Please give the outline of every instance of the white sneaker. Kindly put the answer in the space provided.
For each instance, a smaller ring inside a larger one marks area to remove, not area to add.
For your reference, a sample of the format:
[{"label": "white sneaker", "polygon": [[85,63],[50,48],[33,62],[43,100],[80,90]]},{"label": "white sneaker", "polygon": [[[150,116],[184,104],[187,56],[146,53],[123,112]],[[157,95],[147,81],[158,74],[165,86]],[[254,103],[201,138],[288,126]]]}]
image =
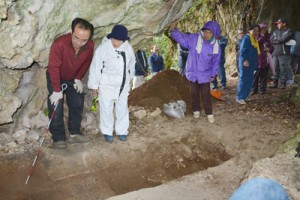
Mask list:
[{"label": "white sneaker", "polygon": [[240,104],[245,105],[246,104],[245,100],[240,99],[242,100],[236,99],[236,103],[237,102]]},{"label": "white sneaker", "polygon": [[195,118],[199,118],[200,116],[200,111],[196,111],[194,112],[193,113],[193,117]]},{"label": "white sneaker", "polygon": [[207,115],[208,122],[210,123],[214,123],[215,121],[213,114],[209,114],[211,115]]}]

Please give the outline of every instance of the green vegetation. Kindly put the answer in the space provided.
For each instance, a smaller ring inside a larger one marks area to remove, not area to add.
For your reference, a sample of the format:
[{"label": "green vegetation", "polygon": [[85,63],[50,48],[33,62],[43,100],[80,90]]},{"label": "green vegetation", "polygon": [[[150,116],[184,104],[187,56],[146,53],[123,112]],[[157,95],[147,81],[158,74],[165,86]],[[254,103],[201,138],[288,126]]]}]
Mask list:
[{"label": "green vegetation", "polygon": [[[212,11],[215,6],[215,1],[211,0],[196,0],[195,2],[194,0],[192,7],[186,12],[178,23],[178,26],[181,31],[186,32],[195,32],[199,31],[200,25],[202,23],[200,19],[204,16],[199,12],[200,10],[212,8]],[[147,44],[147,49],[151,49],[151,45],[156,45],[160,48],[160,52],[163,56],[165,63],[166,70],[167,69],[171,69],[178,70],[178,61],[177,48],[177,44],[175,41],[171,40],[168,34],[168,32],[159,37],[156,37],[151,41]],[[208,15],[210,15],[214,12],[208,12]],[[150,52],[146,52],[149,54],[146,56],[149,56]],[[203,21],[205,20],[204,18]]]},{"label": "green vegetation", "polygon": [[150,51],[151,47],[154,45],[155,45],[159,48],[160,52],[161,55],[163,56],[165,64],[165,68],[168,69],[173,69],[178,70],[177,63],[177,53],[175,56],[174,51],[175,50],[176,50],[174,45],[170,39],[169,37],[164,34],[162,36],[158,37],[154,37],[151,41],[146,44],[146,48],[150,50],[148,51],[146,52],[147,54],[148,59],[150,55]]},{"label": "green vegetation", "polygon": [[173,56],[173,51],[172,49],[174,48],[171,40],[164,34],[160,37],[155,37],[153,40],[153,44],[157,45],[159,47],[160,51],[160,52],[163,56],[165,63],[166,70],[167,69],[178,69],[177,66],[177,58]]},{"label": "green vegetation", "polygon": [[49,111],[46,107],[43,111],[44,115],[47,116],[49,115]]}]

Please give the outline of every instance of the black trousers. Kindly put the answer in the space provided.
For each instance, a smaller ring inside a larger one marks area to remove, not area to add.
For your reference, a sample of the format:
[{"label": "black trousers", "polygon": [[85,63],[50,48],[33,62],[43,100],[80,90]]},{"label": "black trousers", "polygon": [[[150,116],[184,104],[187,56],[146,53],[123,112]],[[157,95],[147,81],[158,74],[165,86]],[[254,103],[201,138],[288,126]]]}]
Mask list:
[{"label": "black trousers", "polygon": [[[84,101],[84,93],[81,94],[77,92],[73,86],[74,81],[65,81],[61,80],[61,84],[67,84],[67,88],[63,91],[63,97],[66,96],[66,102],[68,106],[68,129],[70,134],[81,134],[80,130],[81,126],[82,117]],[[53,141],[60,141],[66,139],[65,131],[64,116],[64,98],[59,101],[59,102],[53,118],[50,124],[49,130],[52,135]],[[49,98],[53,91],[53,90],[49,73],[48,74],[48,70],[46,74],[47,82],[47,86],[49,94],[48,95],[48,108],[49,112],[48,117],[51,118],[55,106],[51,104]]]},{"label": "black trousers", "polygon": [[192,102],[192,110],[193,112],[197,111],[201,111],[200,93],[201,93],[201,97],[203,108],[205,112],[206,115],[208,115],[212,114],[212,103],[210,91],[210,82],[206,83],[198,84],[198,82],[195,83],[191,81],[189,81],[190,90],[191,94]]},{"label": "black trousers", "polygon": [[256,72],[254,76],[254,80],[252,89],[253,91],[253,92],[257,93],[258,91],[263,92],[265,92],[267,87],[267,81],[269,68],[267,67],[263,67],[265,68],[259,68]]}]

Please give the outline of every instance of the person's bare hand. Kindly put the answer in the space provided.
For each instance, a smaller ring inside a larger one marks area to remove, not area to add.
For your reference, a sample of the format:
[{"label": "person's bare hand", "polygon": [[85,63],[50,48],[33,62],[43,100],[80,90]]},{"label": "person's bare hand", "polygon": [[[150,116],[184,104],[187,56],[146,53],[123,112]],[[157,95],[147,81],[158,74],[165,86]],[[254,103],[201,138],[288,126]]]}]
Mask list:
[{"label": "person's bare hand", "polygon": [[93,97],[97,97],[98,95],[98,89],[92,89],[92,95]]},{"label": "person's bare hand", "polygon": [[249,67],[250,65],[248,61],[249,60],[245,60],[243,63],[243,64],[245,67]]},{"label": "person's bare hand", "polygon": [[269,52],[271,50],[267,47],[263,49],[265,50],[263,51]]},{"label": "person's bare hand", "polygon": [[173,22],[170,26],[170,29],[173,30],[177,28],[177,21]]}]

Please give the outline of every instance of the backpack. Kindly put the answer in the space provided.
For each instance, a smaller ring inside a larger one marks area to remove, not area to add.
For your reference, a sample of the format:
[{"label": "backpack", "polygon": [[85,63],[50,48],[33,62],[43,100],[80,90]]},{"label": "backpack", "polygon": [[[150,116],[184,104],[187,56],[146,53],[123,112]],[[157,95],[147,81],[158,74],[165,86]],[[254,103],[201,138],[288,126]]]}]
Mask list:
[{"label": "backpack", "polygon": [[295,31],[295,35],[296,45],[292,48],[294,48],[294,55],[298,56],[299,58],[300,54],[300,33],[298,30],[296,33]]},{"label": "backpack", "polygon": [[143,73],[144,75],[147,72],[148,68],[148,64],[145,52],[141,50],[137,50],[136,54],[135,52],[136,60],[136,70],[137,70]]},{"label": "backpack", "polygon": [[180,45],[180,54],[183,58],[187,59],[189,51],[189,49],[185,48]]}]

